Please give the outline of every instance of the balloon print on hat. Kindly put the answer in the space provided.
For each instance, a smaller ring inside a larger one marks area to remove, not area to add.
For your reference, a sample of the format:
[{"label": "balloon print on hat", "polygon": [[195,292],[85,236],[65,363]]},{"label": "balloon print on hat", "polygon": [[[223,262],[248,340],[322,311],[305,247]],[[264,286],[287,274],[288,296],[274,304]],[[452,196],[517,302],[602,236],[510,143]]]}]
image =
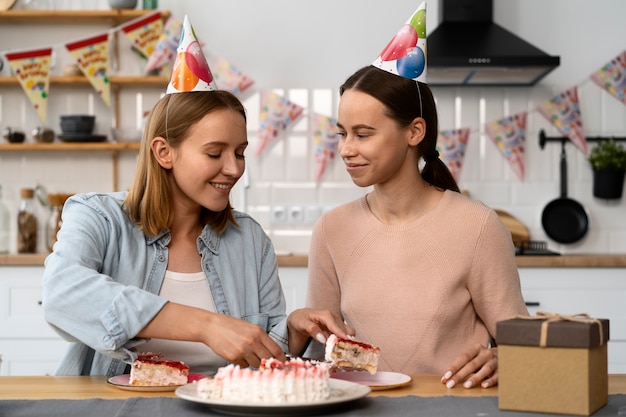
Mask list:
[{"label": "balloon print on hat", "polygon": [[214,79],[206,59],[192,27],[187,16],[185,16],[178,46],[176,60],[173,67],[169,87],[168,85],[167,94],[183,92],[200,91],[212,91],[217,89]]},{"label": "balloon print on hat", "polygon": [[397,75],[426,83],[426,3],[423,2],[396,34],[379,55],[372,65]]}]

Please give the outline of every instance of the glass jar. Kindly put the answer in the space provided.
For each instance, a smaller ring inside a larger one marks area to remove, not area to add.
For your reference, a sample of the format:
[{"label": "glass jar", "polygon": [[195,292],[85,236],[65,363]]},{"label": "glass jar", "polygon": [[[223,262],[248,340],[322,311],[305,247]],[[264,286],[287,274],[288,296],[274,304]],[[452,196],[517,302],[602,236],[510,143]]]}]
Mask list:
[{"label": "glass jar", "polygon": [[21,200],[19,205],[17,229],[18,233],[17,250],[18,253],[35,253],[37,249],[37,233],[38,223],[35,211],[34,197],[35,193],[33,188],[25,188],[20,191]]},{"label": "glass jar", "polygon": [[10,243],[9,239],[10,229],[10,215],[9,210],[7,206],[4,202],[2,198],[2,188],[0,185],[0,253],[9,253],[9,247]]},{"label": "glass jar", "polygon": [[68,196],[65,194],[49,194],[48,198],[50,206],[50,216],[47,223],[46,236],[47,248],[51,253],[56,242],[58,233],[61,227],[62,221],[61,215],[63,206]]}]

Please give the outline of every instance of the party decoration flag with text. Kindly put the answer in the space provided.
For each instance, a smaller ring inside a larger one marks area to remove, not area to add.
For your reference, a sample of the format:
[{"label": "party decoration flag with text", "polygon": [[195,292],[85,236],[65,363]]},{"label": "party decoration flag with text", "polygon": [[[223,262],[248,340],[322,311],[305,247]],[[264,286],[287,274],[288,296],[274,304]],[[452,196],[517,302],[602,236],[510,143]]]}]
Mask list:
[{"label": "party decoration flag with text", "polygon": [[109,34],[103,34],[64,45],[75,60],[77,65],[81,71],[89,81],[107,105],[110,105],[110,80],[108,75],[109,67]]},{"label": "party decoration flag with text", "polygon": [[273,92],[265,90],[262,93],[260,115],[259,138],[260,144],[256,151],[256,156],[260,155],[270,142],[284,132],[303,112],[304,108]]},{"label": "party decoration flag with text", "polygon": [[242,93],[255,83],[253,80],[230,63],[225,58],[218,57],[214,66],[214,74],[216,82],[221,90],[229,91],[236,95]]},{"label": "party decoration flag with text", "polygon": [[37,112],[39,117],[42,122],[46,122],[47,110],[47,105],[50,75],[52,48],[46,48],[42,49],[7,53],[5,56],[23,89]]},{"label": "party decoration flag with text", "polygon": [[315,180],[319,182],[325,172],[328,165],[334,158],[337,151],[338,139],[336,126],[337,122],[336,119],[315,113],[312,115],[313,123],[312,128],[314,139],[316,145],[315,156]]},{"label": "party decoration flag with text", "polygon": [[212,73],[193,28],[187,15],[185,15],[182,28],[175,62],[174,63],[170,80],[166,93],[167,94],[198,91],[214,91],[218,89]]},{"label": "party decoration flag with text", "polygon": [[160,12],[155,12],[143,18],[129,22],[121,27],[122,31],[132,43],[134,48],[135,48],[146,58],[150,57],[163,31],[163,22]]},{"label": "party decoration flag with text", "polygon": [[573,87],[542,104],[538,108],[539,112],[559,130],[562,134],[566,136],[585,154],[587,154],[587,144],[583,129],[582,119],[577,91],[577,87]]},{"label": "party decoration flag with text", "polygon": [[173,63],[176,56],[176,49],[179,43],[182,26],[182,22],[173,16],[168,19],[155,47],[149,57],[143,72],[148,73],[153,70],[160,68],[168,64]]},{"label": "party decoration flag with text", "polygon": [[592,75],[591,78],[595,83],[604,89],[624,104],[626,104],[626,51],[623,51],[622,53],[606,64]]},{"label": "party decoration flag with text", "polygon": [[517,114],[503,118],[499,120],[491,122],[486,125],[486,133],[497,147],[505,158],[519,179],[523,181],[525,177],[525,165],[524,161],[525,151],[527,112],[522,112]]},{"label": "party decoration flag with text", "polygon": [[394,74],[425,83],[426,77],[426,2],[423,2],[401,28],[383,50],[378,57],[371,65]]},{"label": "party decoration flag with text", "polygon": [[441,156],[440,156],[457,182],[459,181],[460,174],[466,150],[466,146],[469,138],[470,130],[469,128],[462,128],[460,129],[453,129],[441,131],[439,135],[437,149]]}]

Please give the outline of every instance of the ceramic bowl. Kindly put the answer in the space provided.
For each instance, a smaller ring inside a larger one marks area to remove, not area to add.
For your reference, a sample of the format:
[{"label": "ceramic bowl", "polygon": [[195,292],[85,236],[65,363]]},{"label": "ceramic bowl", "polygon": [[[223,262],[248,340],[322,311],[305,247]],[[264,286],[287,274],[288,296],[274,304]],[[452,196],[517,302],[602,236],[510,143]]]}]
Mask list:
[{"label": "ceramic bowl", "polygon": [[64,134],[90,134],[93,132],[95,124],[95,116],[89,115],[67,115],[60,117],[60,125],[61,129]]}]

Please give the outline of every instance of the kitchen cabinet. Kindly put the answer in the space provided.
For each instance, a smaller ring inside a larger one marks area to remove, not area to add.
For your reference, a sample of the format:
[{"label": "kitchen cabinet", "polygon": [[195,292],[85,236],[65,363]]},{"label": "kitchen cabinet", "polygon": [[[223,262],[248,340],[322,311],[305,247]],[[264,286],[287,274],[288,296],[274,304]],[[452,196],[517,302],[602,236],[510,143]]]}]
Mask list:
[{"label": "kitchen cabinet", "polygon": [[33,266],[2,266],[0,270],[0,353],[2,357],[2,364],[0,368],[0,375],[52,375],[62,356],[67,344],[50,327],[45,321],[43,316],[41,278],[44,268]]},{"label": "kitchen cabinet", "polygon": [[[60,28],[66,28],[68,24],[98,23],[113,27],[155,11],[151,10],[67,10],[59,11],[37,10],[8,10],[0,13],[0,24],[31,24],[35,31],[38,24],[58,24]],[[24,143],[20,144],[6,143],[0,143],[0,152],[42,152],[59,151],[58,155],[63,155],[65,151],[102,152],[111,156],[112,170],[112,187],[114,191],[119,189],[118,166],[119,152],[138,151],[139,143],[116,143],[111,141],[99,143],[60,143],[56,141],[52,143]],[[111,99],[110,114],[106,115],[99,114],[97,119],[110,119],[112,127],[119,127],[121,116],[121,99],[125,88],[131,89],[135,92],[139,89],[153,89],[157,91],[165,91],[169,78],[160,76],[138,76],[110,75]],[[51,91],[56,87],[71,88],[81,88],[91,92],[92,88],[87,78],[80,76],[51,76],[50,81]],[[20,84],[14,76],[0,76],[0,99],[3,91],[11,88],[20,89]],[[3,125],[10,126],[17,130],[30,131],[27,126],[21,126],[13,120],[3,120]],[[119,58],[119,52],[115,48],[112,53],[114,61]],[[161,11],[163,18],[169,17],[169,12]],[[118,40],[111,43],[117,48]],[[15,45],[13,49],[19,49],[21,45]],[[55,154],[47,154],[51,159]],[[54,94],[49,100],[53,100]],[[120,34],[115,32],[116,37]]]}]

